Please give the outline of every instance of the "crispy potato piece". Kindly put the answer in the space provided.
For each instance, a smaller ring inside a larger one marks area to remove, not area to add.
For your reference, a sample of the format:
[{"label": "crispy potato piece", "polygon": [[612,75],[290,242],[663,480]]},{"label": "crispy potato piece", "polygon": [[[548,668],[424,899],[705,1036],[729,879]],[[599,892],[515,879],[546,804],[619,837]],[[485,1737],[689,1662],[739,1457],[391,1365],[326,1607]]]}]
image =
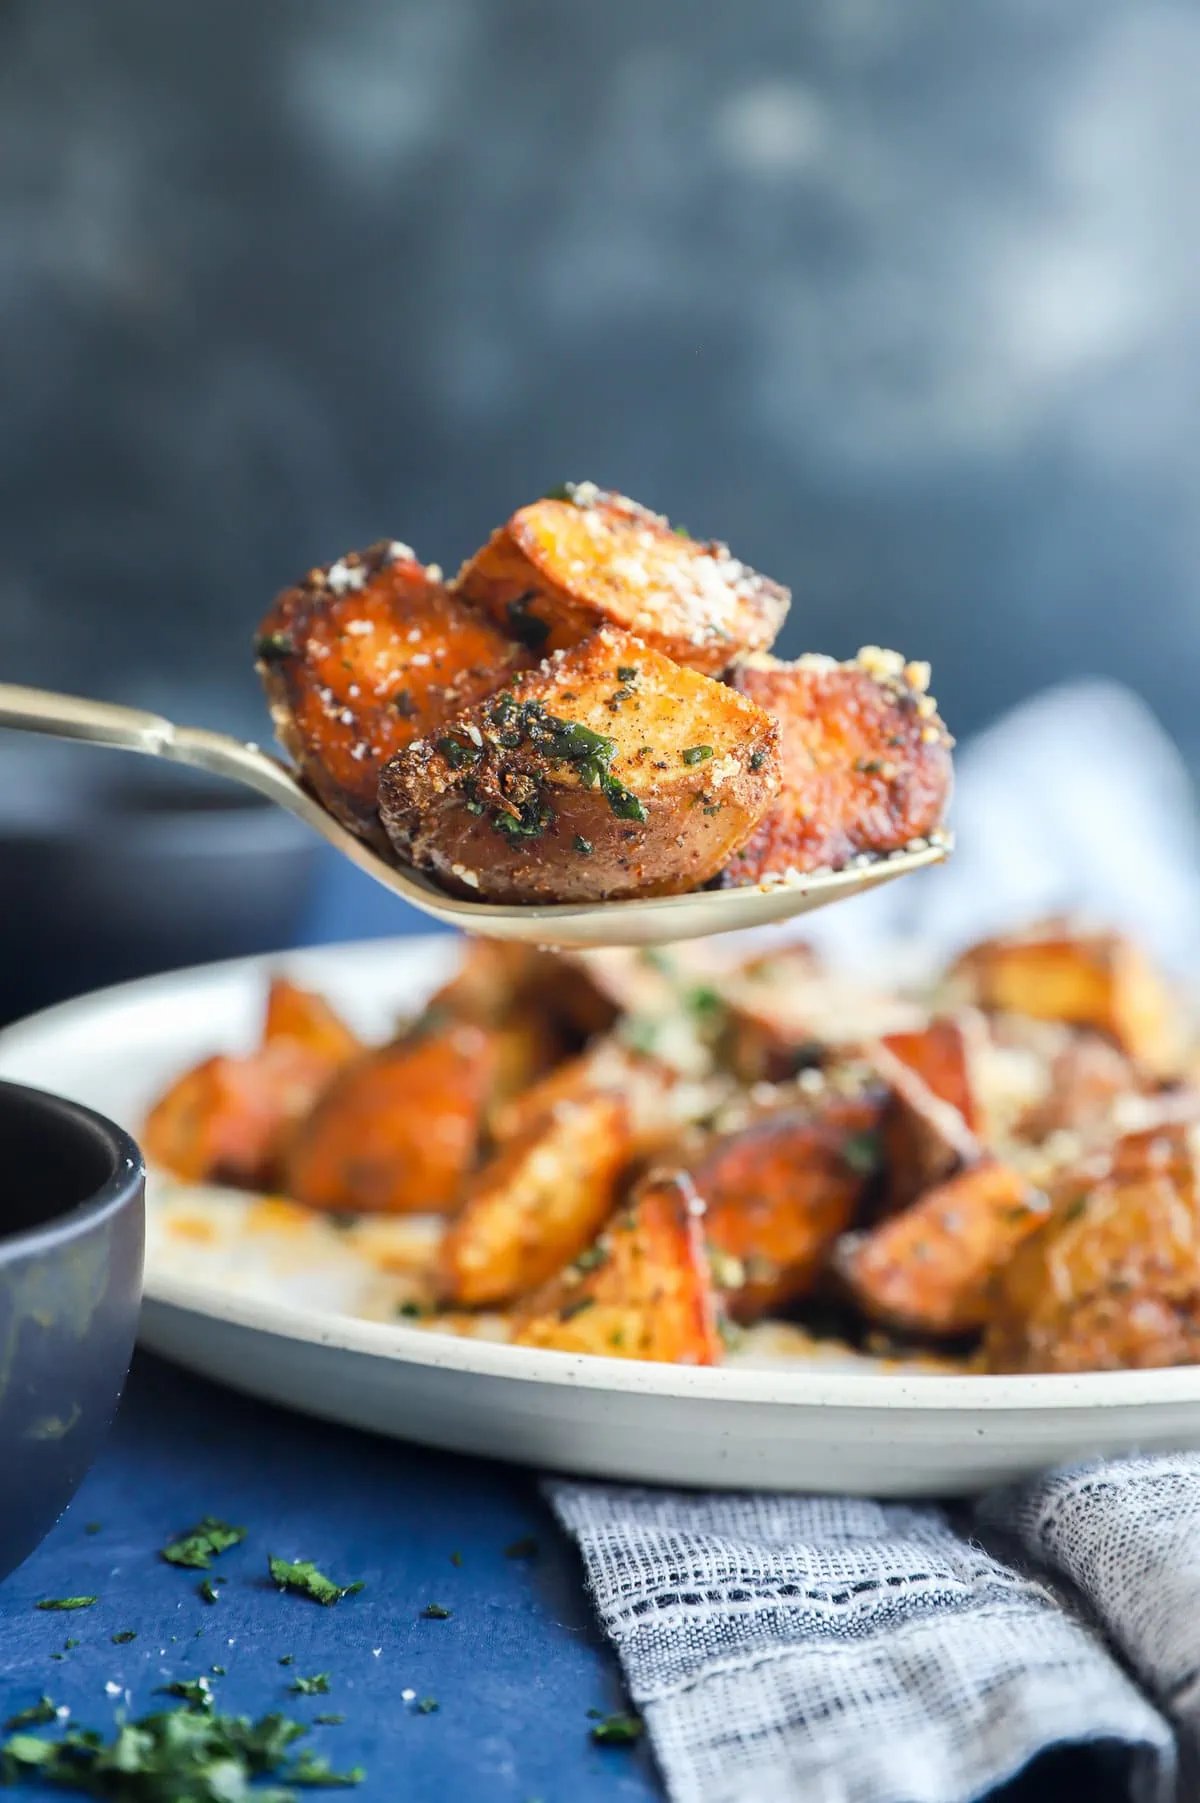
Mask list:
[{"label": "crispy potato piece", "polygon": [[562,1351],[693,1365],[719,1364],[721,1353],[715,1294],[705,1251],[701,1208],[690,1180],[680,1172],[656,1172],[646,1178],[600,1236],[576,1262],[529,1301],[516,1315],[512,1340],[517,1344]]},{"label": "crispy potato piece", "polygon": [[261,625],[257,642],[258,665],[279,739],[318,798],[340,822],[359,835],[384,844],[377,812],[378,773],[387,758],[441,724],[450,715],[495,690],[530,659],[523,650],[444,588],[435,566],[423,567],[406,546],[384,541],[361,553],[352,553],[325,569],[314,569],[300,584],[281,593]]},{"label": "crispy potato piece", "polygon": [[294,1134],[286,1161],[285,1190],[294,1199],[332,1211],[402,1213],[445,1213],[456,1206],[475,1157],[495,1081],[499,1052],[495,1034],[471,1023],[451,1022],[418,1027],[399,1041],[363,1057],[338,1075]]},{"label": "crispy potato piece", "polygon": [[554,656],[494,698],[453,717],[435,741],[423,740],[389,761],[381,775],[379,808],[397,850],[457,894],[506,903],[583,901],[681,893],[703,885],[745,840],[778,792],[777,728],[762,710],[702,675],[678,668],[637,640],[605,630]]},{"label": "crispy potato piece", "polygon": [[271,1188],[277,1179],[282,1148],[294,1123],[307,1112],[329,1080],[331,1069],[326,1057],[293,1038],[274,1039],[244,1058],[213,1056],[179,1078],[151,1108],[140,1134],[148,1159],[185,1182],[208,1182],[260,1189]]},{"label": "crispy potato piece", "polygon": [[715,1275],[734,1318],[745,1324],[811,1292],[832,1243],[849,1225],[878,1161],[877,1131],[882,1097],[868,1094],[856,1099],[836,1099],[822,1108],[791,1108],[768,1117],[745,1130],[720,1137],[691,1166],[693,1181],[707,1206],[704,1227]]},{"label": "crispy potato piece", "polygon": [[628,1105],[619,1095],[600,1092],[560,1101],[519,1134],[507,1140],[471,1182],[464,1204],[443,1242],[441,1270],[446,1301],[461,1306],[482,1306],[508,1302],[543,1283],[586,1248],[612,1210],[631,1152]]},{"label": "crispy potato piece", "polygon": [[803,1070],[835,1060],[850,1045],[870,1042],[893,1033],[919,1031],[927,1020],[925,1009],[896,996],[880,993],[850,979],[820,971],[807,947],[800,947],[758,961],[719,985],[728,1016],[727,1055],[736,1074],[746,1083],[785,1081]]},{"label": "crispy potato piece", "polygon": [[1180,1027],[1164,983],[1138,947],[1119,933],[1076,930],[1057,922],[1047,922],[1018,935],[987,940],[968,950],[948,972],[948,982],[986,1010],[1019,1014],[1093,1030],[1111,1039],[1134,1061],[1153,1071],[1171,1071],[1178,1056]]},{"label": "crispy potato piece", "polygon": [[740,653],[767,649],[774,640],[789,609],[789,592],[738,562],[723,544],[699,541],[672,529],[666,520],[626,498],[583,483],[569,486],[566,498],[543,499],[519,510],[461,569],[455,588],[466,599],[488,610],[506,629],[541,654],[574,645],[595,628],[605,626],[629,632],[677,663],[717,675]]},{"label": "crispy potato piece", "polygon": [[1077,1134],[1086,1145],[1108,1135],[1116,1103],[1123,1097],[1137,1095],[1142,1087],[1130,1061],[1114,1044],[1092,1032],[1073,1032],[1065,1045],[1052,1057],[1047,1092],[1022,1115],[1017,1127],[1021,1138],[1037,1144],[1056,1134]]},{"label": "crispy potato piece", "polygon": [[887,855],[942,828],[952,789],[951,740],[925,690],[929,666],[904,662],[899,654],[868,647],[852,662],[840,664],[829,658],[808,656],[789,664],[767,656],[748,659],[732,669],[730,683],[773,715],[780,724],[783,779],[778,801],[747,844],[731,861],[722,879],[728,885],[747,884],[826,867],[841,868],[861,854]]},{"label": "crispy potato piece", "polygon": [[860,1307],[871,1318],[889,1326],[934,1336],[955,1336],[980,1329],[989,1317],[989,1285],[1023,1239],[1046,1220],[1047,1199],[1014,1170],[989,1158],[924,1194],[914,1205],[866,1233],[846,1235],[839,1243],[834,1263]]},{"label": "crispy potato piece", "polygon": [[984,1348],[987,1368],[995,1372],[1070,1372],[1159,1367],[1200,1361],[1200,1207],[1198,1203],[1195,1132],[1181,1125],[1122,1139],[1101,1176],[1086,1165],[1058,1187],[1052,1217],[1020,1247],[1000,1275]]},{"label": "crispy potato piece", "polygon": [[866,1049],[868,1057],[892,1093],[883,1126],[884,1163],[887,1174],[886,1212],[903,1210],[924,1191],[947,1180],[956,1170],[978,1161],[981,1151],[974,1129],[978,1118],[964,1030],[960,1022],[945,1016],[916,1031],[888,1035]]},{"label": "crispy potato piece", "polygon": [[267,1000],[263,1037],[266,1044],[279,1040],[290,1040],[308,1047],[314,1054],[327,1062],[330,1074],[362,1052],[363,1046],[357,1037],[322,996],[301,988],[281,974],[271,978]]}]

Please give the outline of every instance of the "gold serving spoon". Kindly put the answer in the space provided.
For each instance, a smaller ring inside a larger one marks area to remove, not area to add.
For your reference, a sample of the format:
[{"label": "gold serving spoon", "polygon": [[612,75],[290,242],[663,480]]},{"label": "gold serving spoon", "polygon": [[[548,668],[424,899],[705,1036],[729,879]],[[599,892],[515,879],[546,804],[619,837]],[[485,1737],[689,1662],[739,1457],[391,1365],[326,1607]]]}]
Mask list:
[{"label": "gold serving spoon", "polygon": [[445,893],[419,872],[393,864],[342,827],[307,791],[285,765],[256,746],[205,729],[177,726],[161,716],[127,707],[0,682],[0,726],[123,749],[188,765],[250,788],[297,816],[377,881],[421,911],[455,928],[491,937],[555,947],[648,946],[780,922],[849,897],[944,859],[952,848],[950,835],[840,870],[801,875],[793,881],[702,891],[671,897],[547,905],[506,905],[463,900]]}]

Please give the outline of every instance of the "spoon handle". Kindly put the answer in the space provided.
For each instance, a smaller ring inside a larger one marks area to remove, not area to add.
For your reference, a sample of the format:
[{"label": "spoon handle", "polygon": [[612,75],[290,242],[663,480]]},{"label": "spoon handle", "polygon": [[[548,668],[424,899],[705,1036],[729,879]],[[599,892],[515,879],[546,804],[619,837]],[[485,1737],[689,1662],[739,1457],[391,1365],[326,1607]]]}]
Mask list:
[{"label": "spoon handle", "polygon": [[61,694],[24,686],[0,683],[0,725],[70,739],[82,740],[151,755],[170,755],[169,748],[176,732],[173,724],[161,716],[124,706]]}]

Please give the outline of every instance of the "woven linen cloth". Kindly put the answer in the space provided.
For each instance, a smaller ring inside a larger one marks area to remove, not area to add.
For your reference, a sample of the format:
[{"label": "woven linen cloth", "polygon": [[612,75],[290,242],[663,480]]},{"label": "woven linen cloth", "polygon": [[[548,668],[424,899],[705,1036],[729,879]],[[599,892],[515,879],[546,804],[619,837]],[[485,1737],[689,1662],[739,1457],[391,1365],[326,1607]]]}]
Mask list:
[{"label": "woven linen cloth", "polygon": [[[1060,1475],[990,1502],[980,1517],[988,1530],[1004,1530],[1081,1587],[1145,1681],[1145,1691],[1126,1672],[1067,1585],[995,1557],[939,1509],[814,1496],[707,1494],[548,1480],[547,1499],[580,1548],[598,1614],[619,1655],[632,1700],[642,1712],[671,1803],[964,1803],[985,1797],[1051,1746],[1070,1749],[1061,1796],[1169,1803],[1176,1793],[1177,1761],[1173,1731],[1147,1690],[1169,1709],[1191,1708],[1200,1633],[1195,1597],[1200,1555],[1183,1544],[1200,1508],[1200,1460],[1145,1460]],[[1156,1507],[1155,1484],[1170,1483],[1165,1517]],[[1179,1557],[1184,1596],[1163,1566]],[[1140,1593],[1150,1584],[1160,1592],[1153,1605]]]}]

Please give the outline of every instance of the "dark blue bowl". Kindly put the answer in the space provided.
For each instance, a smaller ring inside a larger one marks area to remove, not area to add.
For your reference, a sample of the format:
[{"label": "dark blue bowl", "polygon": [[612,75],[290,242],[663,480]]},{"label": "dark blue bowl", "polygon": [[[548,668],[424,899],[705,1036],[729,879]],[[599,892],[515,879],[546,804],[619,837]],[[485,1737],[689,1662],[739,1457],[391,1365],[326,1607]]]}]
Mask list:
[{"label": "dark blue bowl", "polygon": [[140,1307],[144,1235],[144,1164],[138,1147],[124,1131],[85,1107],[36,1090],[0,1081],[0,1578],[21,1562],[52,1527],[80,1485],[110,1425],[128,1371]]}]

